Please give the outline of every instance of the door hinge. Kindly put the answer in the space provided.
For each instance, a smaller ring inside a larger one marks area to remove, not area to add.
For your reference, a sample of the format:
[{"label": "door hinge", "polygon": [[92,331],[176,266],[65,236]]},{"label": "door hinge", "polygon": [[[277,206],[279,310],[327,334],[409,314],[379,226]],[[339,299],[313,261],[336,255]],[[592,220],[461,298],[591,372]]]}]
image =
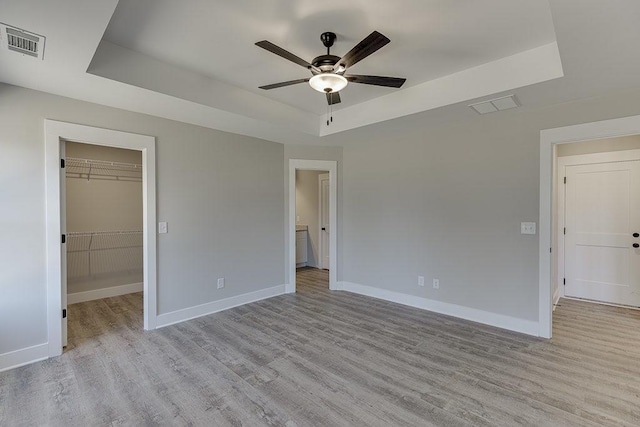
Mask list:
[{"label": "door hinge", "polygon": [[563,285],[566,285],[566,278],[563,278]]},{"label": "door hinge", "polygon": [[567,178],[565,176],[564,178],[564,184],[568,183],[567,182]]},{"label": "door hinge", "polygon": [[566,235],[566,227],[564,227],[563,232],[564,235]]},{"label": "door hinge", "polygon": [[59,164],[61,164],[61,168],[65,168],[65,159],[61,159],[61,163]]},{"label": "door hinge", "polygon": [[550,253],[552,253],[552,248],[550,248]]},{"label": "door hinge", "polygon": [[66,234],[62,234],[61,237],[61,241],[63,244],[66,243]]},{"label": "door hinge", "polygon": [[67,317],[67,311],[68,310],[64,309],[62,311],[62,317],[63,319]]}]

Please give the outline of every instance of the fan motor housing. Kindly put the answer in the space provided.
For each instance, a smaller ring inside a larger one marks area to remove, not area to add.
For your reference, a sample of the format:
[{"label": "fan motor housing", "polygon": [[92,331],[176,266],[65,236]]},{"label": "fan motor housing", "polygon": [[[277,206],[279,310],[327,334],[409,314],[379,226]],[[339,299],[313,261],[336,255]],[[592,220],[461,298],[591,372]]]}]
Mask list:
[{"label": "fan motor housing", "polygon": [[341,58],[337,56],[333,55],[322,55],[313,59],[312,64],[313,66],[318,68],[324,71],[329,71],[333,69],[333,67]]}]

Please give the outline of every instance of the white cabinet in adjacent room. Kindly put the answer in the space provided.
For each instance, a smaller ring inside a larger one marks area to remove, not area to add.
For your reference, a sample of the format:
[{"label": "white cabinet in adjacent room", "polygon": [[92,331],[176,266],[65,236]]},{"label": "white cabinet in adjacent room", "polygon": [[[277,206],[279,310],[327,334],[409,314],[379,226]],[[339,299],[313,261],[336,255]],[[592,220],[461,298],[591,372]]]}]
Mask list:
[{"label": "white cabinet in adjacent room", "polygon": [[307,229],[301,230],[297,229],[296,232],[296,266],[301,267],[306,266],[307,262]]}]

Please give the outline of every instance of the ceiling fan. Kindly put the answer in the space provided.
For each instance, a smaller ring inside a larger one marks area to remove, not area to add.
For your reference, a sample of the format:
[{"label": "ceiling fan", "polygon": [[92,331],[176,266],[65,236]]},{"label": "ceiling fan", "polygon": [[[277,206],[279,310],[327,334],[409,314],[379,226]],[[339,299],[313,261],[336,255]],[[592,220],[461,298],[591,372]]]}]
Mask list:
[{"label": "ceiling fan", "polygon": [[327,54],[316,57],[310,63],[280,47],[266,40],[260,41],[254,44],[260,47],[308,69],[312,73],[312,77],[260,86],[260,89],[268,90],[296,84],[308,82],[313,89],[325,93],[329,106],[341,102],[339,91],[345,88],[349,82],[353,83],[400,88],[407,79],[394,77],[345,74],[348,69],[357,63],[375,52],[390,42],[389,38],[374,30],[370,35],[365,38],[341,58],[330,54],[330,49],[333,45],[337,37],[334,32],[323,32],[320,37],[323,44],[327,49]]}]

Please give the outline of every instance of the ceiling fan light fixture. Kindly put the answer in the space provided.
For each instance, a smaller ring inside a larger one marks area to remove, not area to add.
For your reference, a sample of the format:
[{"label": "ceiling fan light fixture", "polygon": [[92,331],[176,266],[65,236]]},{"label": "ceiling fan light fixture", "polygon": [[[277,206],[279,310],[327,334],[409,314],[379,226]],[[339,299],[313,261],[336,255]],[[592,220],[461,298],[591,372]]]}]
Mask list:
[{"label": "ceiling fan light fixture", "polygon": [[341,75],[333,73],[321,73],[315,75],[309,79],[309,83],[311,87],[315,90],[319,92],[326,93],[333,93],[338,92],[346,87],[348,82],[346,78]]}]

